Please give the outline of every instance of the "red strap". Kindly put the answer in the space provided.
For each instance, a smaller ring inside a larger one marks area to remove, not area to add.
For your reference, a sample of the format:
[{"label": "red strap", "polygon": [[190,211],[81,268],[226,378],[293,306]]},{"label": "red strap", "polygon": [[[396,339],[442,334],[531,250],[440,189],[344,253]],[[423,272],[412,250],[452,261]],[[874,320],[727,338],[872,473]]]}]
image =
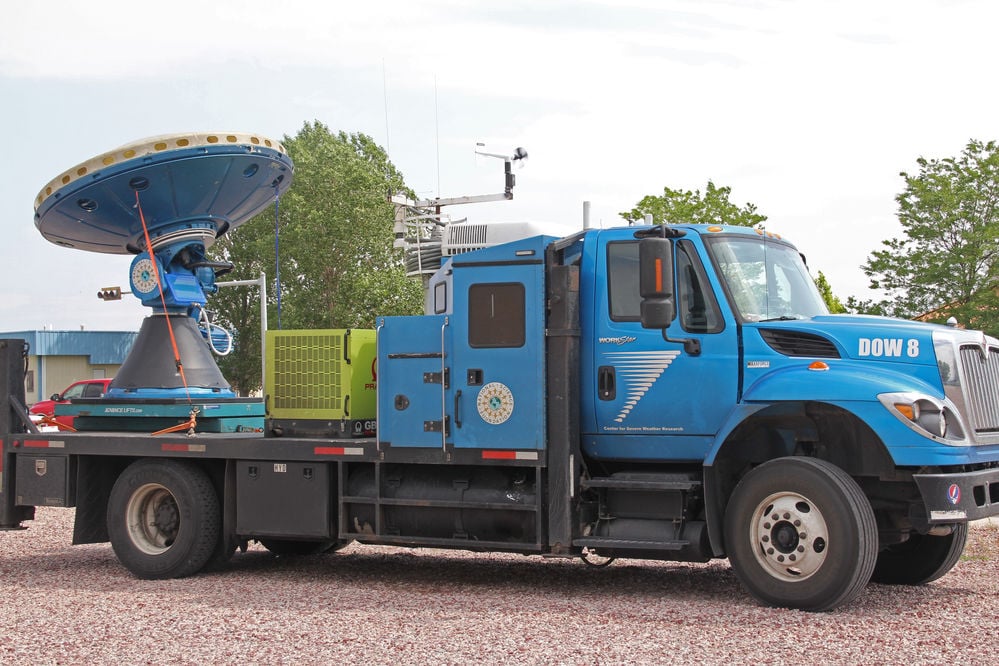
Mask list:
[{"label": "red strap", "polygon": [[188,402],[191,403],[191,398],[178,348],[166,304],[165,299],[165,294],[160,279],[157,262],[152,251],[151,242],[146,223],[142,209],[138,190],[135,190],[136,203],[145,241],[145,248],[149,255],[153,268],[153,273],[158,287],[162,305],[166,319],[169,336],[171,343],[176,366],[180,374],[187,398]]}]

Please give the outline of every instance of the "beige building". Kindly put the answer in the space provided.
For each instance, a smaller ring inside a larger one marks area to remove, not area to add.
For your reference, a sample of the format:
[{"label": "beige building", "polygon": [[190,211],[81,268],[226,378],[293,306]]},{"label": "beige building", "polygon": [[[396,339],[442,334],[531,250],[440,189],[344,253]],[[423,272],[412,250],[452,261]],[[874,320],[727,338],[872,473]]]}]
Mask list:
[{"label": "beige building", "polygon": [[0,332],[0,339],[22,339],[28,344],[28,361],[25,379],[25,395],[28,406],[63,390],[73,382],[84,379],[114,377],[131,348],[137,334],[133,332],[107,331],[63,331],[38,330],[30,331]]}]

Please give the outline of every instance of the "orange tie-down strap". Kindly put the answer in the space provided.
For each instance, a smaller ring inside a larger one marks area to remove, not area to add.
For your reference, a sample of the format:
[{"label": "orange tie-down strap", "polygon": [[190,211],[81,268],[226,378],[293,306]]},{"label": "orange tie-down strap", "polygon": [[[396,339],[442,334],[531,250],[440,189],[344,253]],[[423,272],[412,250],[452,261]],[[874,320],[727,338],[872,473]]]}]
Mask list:
[{"label": "orange tie-down strap", "polygon": [[75,428],[67,424],[57,421],[54,416],[50,416],[45,414],[34,414],[33,416],[39,417],[39,424],[44,425],[50,425],[55,426],[61,430],[65,430],[73,432],[78,432]]},{"label": "orange tie-down strap", "polygon": [[195,429],[197,425],[197,415],[200,411],[197,407],[191,408],[189,419],[185,422],[151,433],[152,436],[177,432],[188,430],[187,434],[191,436],[195,435]]},{"label": "orange tie-down strap", "polygon": [[166,319],[168,332],[171,343],[175,363],[179,373],[189,402],[191,401],[189,390],[175,337],[166,304],[164,291],[160,278],[156,259],[153,254],[151,241],[141,205],[139,194],[139,190],[135,190],[136,202],[145,242],[145,248],[150,257],[153,269],[154,278],[157,284],[162,305]]}]

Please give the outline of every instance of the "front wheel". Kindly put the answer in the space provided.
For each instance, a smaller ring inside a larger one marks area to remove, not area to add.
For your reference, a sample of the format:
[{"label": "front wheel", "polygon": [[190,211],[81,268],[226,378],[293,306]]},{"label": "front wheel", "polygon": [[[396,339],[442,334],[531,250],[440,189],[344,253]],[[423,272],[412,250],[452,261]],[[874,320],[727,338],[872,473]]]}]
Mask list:
[{"label": "front wheel", "polygon": [[107,527],[113,549],[120,562],[136,576],[143,579],[179,578],[191,575],[202,569],[216,552],[220,538],[221,514],[218,498],[210,480],[203,470],[188,461],[147,459],[135,462],[125,469],[114,484],[108,502]]},{"label": "front wheel", "polygon": [[841,469],[823,460],[800,457],[788,457],[769,461],[752,470],[740,481],[729,500],[725,517],[725,539],[730,562],[740,581],[754,597],[765,604],[812,611],[830,610],[855,598],[869,580],[877,558],[878,536],[875,518],[869,502],[855,481]]},{"label": "front wheel", "polygon": [[967,539],[967,524],[961,524],[956,526],[951,534],[943,536],[912,534],[906,542],[890,546],[879,554],[871,580],[876,583],[906,585],[920,585],[936,580],[948,572],[958,561],[964,549]]}]

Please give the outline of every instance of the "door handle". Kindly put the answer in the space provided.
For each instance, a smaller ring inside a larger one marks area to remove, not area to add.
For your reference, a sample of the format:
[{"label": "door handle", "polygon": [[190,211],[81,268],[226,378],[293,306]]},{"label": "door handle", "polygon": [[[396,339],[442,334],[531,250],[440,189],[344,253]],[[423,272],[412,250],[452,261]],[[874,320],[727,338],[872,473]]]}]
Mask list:
[{"label": "door handle", "polygon": [[615,399],[616,395],[616,375],[614,366],[600,366],[598,369],[598,398],[606,401]]}]

